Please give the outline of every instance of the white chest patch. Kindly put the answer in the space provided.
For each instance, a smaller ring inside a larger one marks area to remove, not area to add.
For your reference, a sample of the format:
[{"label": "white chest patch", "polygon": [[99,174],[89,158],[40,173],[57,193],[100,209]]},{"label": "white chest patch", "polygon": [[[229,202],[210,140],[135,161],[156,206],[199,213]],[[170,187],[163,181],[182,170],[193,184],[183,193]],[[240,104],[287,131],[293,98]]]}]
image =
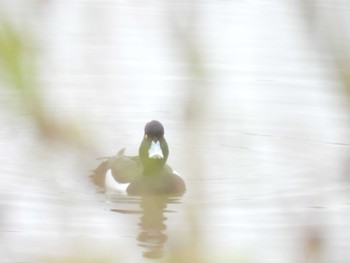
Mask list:
[{"label": "white chest patch", "polygon": [[152,141],[151,146],[148,152],[149,156],[149,158],[154,159],[162,159],[164,158],[160,144],[160,142],[158,141],[156,142]]}]

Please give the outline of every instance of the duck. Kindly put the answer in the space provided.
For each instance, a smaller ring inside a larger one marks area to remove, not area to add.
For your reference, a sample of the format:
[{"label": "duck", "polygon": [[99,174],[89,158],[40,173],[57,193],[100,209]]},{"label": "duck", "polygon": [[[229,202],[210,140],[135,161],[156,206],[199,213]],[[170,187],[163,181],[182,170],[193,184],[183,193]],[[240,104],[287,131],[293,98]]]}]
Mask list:
[{"label": "duck", "polygon": [[125,154],[126,148],[120,149],[115,156],[98,158],[103,161],[93,172],[92,179],[98,185],[107,188],[112,188],[124,191],[129,195],[136,196],[151,195],[161,195],[176,196],[183,195],[186,191],[186,186],[184,181],[180,175],[176,172],[166,163],[169,155],[169,148],[164,135],[164,126],[156,119],[146,123],[143,136],[137,156],[129,156]]}]

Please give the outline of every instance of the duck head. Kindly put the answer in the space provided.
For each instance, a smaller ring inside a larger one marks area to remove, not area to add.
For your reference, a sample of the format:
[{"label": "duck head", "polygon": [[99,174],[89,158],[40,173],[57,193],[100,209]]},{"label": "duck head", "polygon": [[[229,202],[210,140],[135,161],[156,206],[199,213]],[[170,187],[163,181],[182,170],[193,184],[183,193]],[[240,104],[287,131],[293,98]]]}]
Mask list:
[{"label": "duck head", "polygon": [[153,120],[145,125],[144,133],[144,137],[141,143],[139,150],[139,155],[141,162],[143,166],[143,173],[148,175],[153,174],[158,172],[162,169],[166,162],[169,154],[169,151],[167,143],[164,137],[164,127],[159,121]]}]

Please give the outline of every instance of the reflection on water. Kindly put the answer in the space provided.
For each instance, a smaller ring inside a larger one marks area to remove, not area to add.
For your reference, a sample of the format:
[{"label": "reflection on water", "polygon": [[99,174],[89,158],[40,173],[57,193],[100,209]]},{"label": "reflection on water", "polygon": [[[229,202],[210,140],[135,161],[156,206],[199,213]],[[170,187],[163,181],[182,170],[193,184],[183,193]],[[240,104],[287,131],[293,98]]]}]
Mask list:
[{"label": "reflection on water", "polygon": [[139,246],[145,249],[144,254],[143,252],[144,257],[153,258],[157,258],[162,255],[163,247],[167,239],[166,230],[166,219],[167,219],[164,215],[164,210],[166,207],[166,199],[162,197],[147,196],[142,198],[140,205],[142,209],[143,213],[140,218],[139,227],[139,233],[137,239],[139,242]]},{"label": "reflection on water", "polygon": [[[86,133],[93,133],[101,154],[112,154],[123,146],[132,155],[137,152],[145,120],[161,119],[167,127],[167,137],[171,151],[169,162],[185,179],[189,191],[180,201],[195,208],[204,247],[200,253],[255,256],[246,262],[273,263],[305,262],[302,258],[324,251],[324,262],[347,263],[349,259],[350,228],[349,183],[342,180],[349,158],[349,113],[345,96],[339,88],[341,83],[336,79],[327,54],[319,53],[304,37],[307,33],[300,24],[298,9],[289,1],[198,1],[199,11],[194,33],[206,54],[204,60],[210,76],[202,77],[212,89],[199,145],[203,155],[200,178],[194,177],[186,162],[187,151],[194,144],[183,145],[189,128],[184,123],[188,100],[186,92],[194,79],[186,73],[187,63],[180,54],[178,47],[183,38],[169,39],[171,32],[169,17],[178,16],[178,25],[183,29],[192,19],[185,0],[175,4],[162,1],[48,1],[0,1],[0,9],[20,25],[29,25],[42,37],[39,79],[45,89],[42,95],[46,114],[65,120],[74,119]],[[79,254],[79,247],[92,253],[118,257],[114,262],[140,262],[139,257],[158,258],[177,233],[181,244],[193,231],[183,218],[182,205],[172,204],[176,199],[135,198],[116,193],[98,193],[86,176],[90,167],[80,161],[82,154],[66,147],[44,147],[38,137],[38,132],[27,115],[11,111],[14,93],[1,87],[0,92],[0,176],[0,259],[9,262],[38,262],[39,257]],[[122,251],[127,255],[139,258],[119,258]],[[342,10],[349,12],[349,4],[344,2]],[[94,153],[89,162],[98,155]]]},{"label": "reflection on water", "polygon": [[[168,238],[166,231],[167,227],[166,222],[167,218],[163,213],[175,212],[170,210],[166,210],[168,203],[174,203],[178,202],[178,198],[170,198],[166,196],[159,196],[149,195],[138,198],[140,210],[120,209],[112,209],[110,210],[117,213],[126,214],[132,214],[139,215],[139,223],[138,221],[139,230],[138,234],[135,234],[138,246],[142,248],[143,257],[148,258],[158,258],[162,257],[164,251],[164,245]],[[129,202],[128,198],[123,198],[125,202]],[[121,199],[117,198],[119,205]]]}]

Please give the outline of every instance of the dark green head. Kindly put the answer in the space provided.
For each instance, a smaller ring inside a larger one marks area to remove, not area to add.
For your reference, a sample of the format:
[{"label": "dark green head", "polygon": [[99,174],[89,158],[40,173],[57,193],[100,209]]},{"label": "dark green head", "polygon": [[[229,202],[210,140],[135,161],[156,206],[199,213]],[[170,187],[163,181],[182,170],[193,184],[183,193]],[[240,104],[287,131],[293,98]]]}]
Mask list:
[{"label": "dark green head", "polygon": [[162,169],[166,162],[169,154],[169,151],[167,143],[164,137],[164,127],[159,121],[153,120],[145,125],[144,133],[144,137],[141,143],[139,150],[139,155],[141,162],[143,166],[143,173],[148,175],[154,173],[158,173]]}]

